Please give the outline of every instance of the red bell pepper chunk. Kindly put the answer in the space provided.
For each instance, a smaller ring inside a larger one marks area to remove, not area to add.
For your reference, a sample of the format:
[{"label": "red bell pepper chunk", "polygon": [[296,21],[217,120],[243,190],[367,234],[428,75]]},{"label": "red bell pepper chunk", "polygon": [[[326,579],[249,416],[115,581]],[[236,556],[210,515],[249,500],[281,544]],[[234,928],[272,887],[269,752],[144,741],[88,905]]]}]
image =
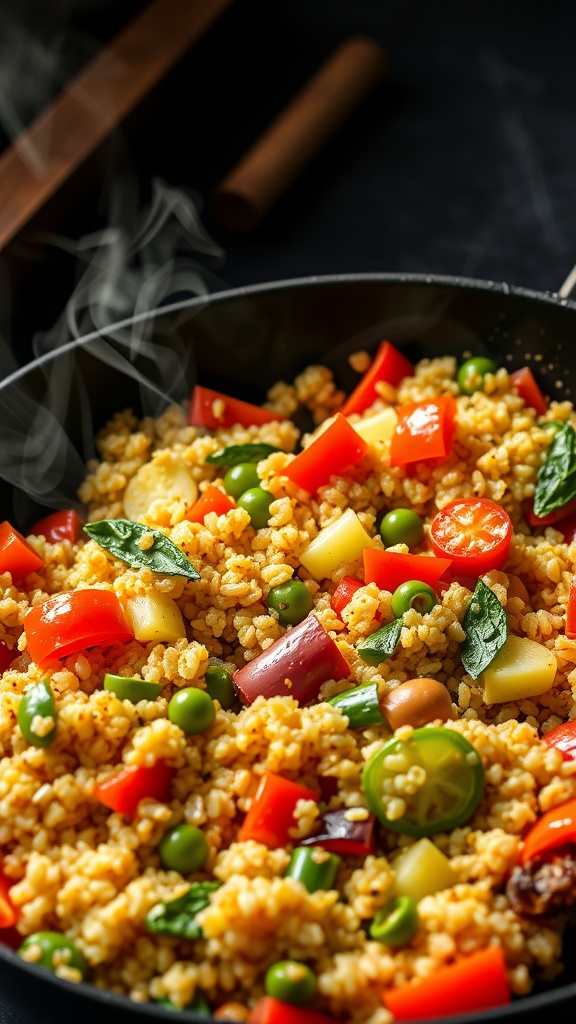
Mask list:
[{"label": "red bell pepper chunk", "polygon": [[249,705],[258,697],[291,696],[302,705],[316,698],[321,685],[329,679],[347,678],[350,673],[349,667],[339,648],[315,616],[311,613],[300,623],[290,629],[271,646],[234,673],[233,682],[242,702]]},{"label": "red bell pepper chunk", "polygon": [[126,619],[120,602],[113,592],[89,588],[82,590],[57,594],[31,609],[24,618],[28,652],[33,661],[43,669],[56,660],[85,649],[95,646],[109,647],[117,643],[127,643],[135,637]]},{"label": "red bell pepper chunk", "polygon": [[336,587],[332,595],[330,602],[332,609],[340,619],[342,613],[354,595],[364,584],[359,580],[350,576],[344,576]]},{"label": "red bell pepper chunk", "polygon": [[414,371],[413,364],[389,342],[384,340],[379,347],[371,365],[362,378],[357,386],[345,402],[340,411],[345,417],[355,413],[361,413],[371,406],[378,398],[377,383],[385,382],[396,388],[401,380],[408,376],[412,376]]},{"label": "red bell pepper chunk", "polygon": [[219,488],[214,485],[210,484],[198,499],[191,507],[186,514],[185,518],[190,522],[203,523],[206,515],[211,512],[216,512],[217,515],[222,515],[236,507],[234,501],[224,492]]},{"label": "red bell pepper chunk", "polygon": [[483,1010],[509,1003],[511,999],[511,991],[506,972],[504,954],[500,946],[490,946],[450,965],[437,969],[431,976],[406,983],[383,993],[383,1003],[393,1014],[396,1021],[435,1018]]},{"label": "red bell pepper chunk", "polygon": [[31,573],[36,571],[44,565],[43,560],[36,553],[21,534],[7,521],[2,521],[0,525],[0,574],[9,572],[15,581],[22,581]]},{"label": "red bell pepper chunk", "polygon": [[83,521],[73,509],[55,511],[37,522],[30,529],[30,534],[38,536],[43,535],[48,542],[53,543],[65,540],[75,543],[82,533]]},{"label": "red bell pepper chunk", "polygon": [[259,999],[250,1012],[247,1024],[335,1024],[334,1020],[321,1013],[308,1009],[295,1006],[278,1000],[270,996],[264,996]]},{"label": "red bell pepper chunk", "polygon": [[568,639],[576,640],[576,573],[571,578],[568,601],[566,609],[566,615],[565,634]]},{"label": "red bell pepper chunk", "polygon": [[398,421],[395,432],[392,436],[390,450],[390,462],[392,466],[402,466],[418,461],[433,459],[446,459],[451,451],[455,429],[456,402],[452,396],[440,396],[401,406],[397,410]]},{"label": "red bell pepper chunk", "polygon": [[15,925],[17,918],[17,913],[10,898],[10,889],[13,883],[7,879],[0,870],[0,929],[10,929]]},{"label": "red bell pepper chunk", "polygon": [[296,485],[311,493],[317,491],[319,487],[327,483],[332,475],[336,475],[348,467],[357,464],[368,451],[368,444],[354,429],[341,413],[337,413],[332,423],[305,449],[296,456],[283,472]]},{"label": "red bell pepper chunk", "polygon": [[94,794],[97,799],[108,808],[129,818],[134,818],[140,801],[147,798],[164,803],[168,801],[174,770],[160,759],[154,766],[136,765],[129,766],[95,788]]},{"label": "red bell pepper chunk", "polygon": [[363,552],[365,578],[367,583],[375,582],[380,590],[386,590],[392,593],[402,584],[411,580],[417,580],[435,588],[441,578],[451,565],[452,559],[425,555],[405,554],[371,548],[365,548]]},{"label": "red bell pepper chunk", "polygon": [[11,650],[4,642],[0,642],[0,675],[2,675],[10,666],[12,662],[19,652]]},{"label": "red bell pepper chunk", "polygon": [[237,424],[244,426],[259,425],[275,421],[280,421],[286,419],[282,415],[233,397],[196,384],[193,391],[188,421],[192,425],[203,427],[213,430],[220,428],[227,428]]},{"label": "red bell pepper chunk", "polygon": [[548,731],[542,738],[545,743],[558,749],[562,754],[563,760],[576,760],[576,721],[567,721]]},{"label": "red bell pepper chunk", "polygon": [[299,800],[312,800],[318,803],[319,795],[311,790],[271,772],[265,772],[262,777],[253,800],[240,829],[238,837],[239,841],[253,840],[272,848],[282,847],[290,843],[289,829],[295,827],[294,811]]},{"label": "red bell pepper chunk", "polygon": [[535,379],[531,369],[526,366],[510,374],[509,378],[511,387],[516,389],[526,405],[534,409],[539,416],[544,415],[549,407]]},{"label": "red bell pepper chunk", "polygon": [[524,864],[550,850],[568,843],[576,843],[576,798],[552,809],[539,818],[524,837],[520,852],[520,863]]}]

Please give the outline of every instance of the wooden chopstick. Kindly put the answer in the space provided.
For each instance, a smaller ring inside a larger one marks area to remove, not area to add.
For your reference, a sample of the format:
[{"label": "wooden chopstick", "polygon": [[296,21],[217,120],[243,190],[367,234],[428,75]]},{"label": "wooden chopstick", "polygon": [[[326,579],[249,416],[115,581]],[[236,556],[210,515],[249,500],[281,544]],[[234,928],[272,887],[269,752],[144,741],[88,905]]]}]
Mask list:
[{"label": "wooden chopstick", "polygon": [[0,251],[9,243],[111,133],[231,4],[233,0],[152,0],[107,46],[106,45],[40,114],[29,127],[0,157]]}]

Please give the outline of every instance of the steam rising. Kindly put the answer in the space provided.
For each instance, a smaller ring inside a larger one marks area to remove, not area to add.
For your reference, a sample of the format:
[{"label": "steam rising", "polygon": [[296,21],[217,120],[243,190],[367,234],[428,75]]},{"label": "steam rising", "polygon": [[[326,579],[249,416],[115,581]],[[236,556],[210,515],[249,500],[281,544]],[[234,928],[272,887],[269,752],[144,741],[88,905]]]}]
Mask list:
[{"label": "steam rising", "polygon": [[[77,286],[53,328],[34,337],[33,347],[43,379],[32,396],[24,373],[18,371],[7,380],[0,394],[0,476],[15,487],[14,506],[16,521],[25,528],[37,513],[32,511],[30,500],[44,507],[71,507],[88,458],[94,454],[93,436],[95,428],[86,385],[87,378],[101,380],[102,405],[106,409],[106,367],[119,371],[126,377],[126,396],[134,396],[145,414],[155,415],[170,402],[179,402],[190,394],[190,344],[179,338],[172,317],[170,338],[157,345],[158,327],[151,312],[194,296],[203,296],[220,283],[205,264],[220,265],[225,254],[203,229],[196,197],[155,178],[149,205],[139,210],[133,176],[127,173],[123,179],[113,178],[107,183],[109,227],[75,241],[51,235],[42,240],[69,252],[78,265]],[[62,424],[73,423],[69,436]],[[123,405],[134,404],[128,397]]]}]

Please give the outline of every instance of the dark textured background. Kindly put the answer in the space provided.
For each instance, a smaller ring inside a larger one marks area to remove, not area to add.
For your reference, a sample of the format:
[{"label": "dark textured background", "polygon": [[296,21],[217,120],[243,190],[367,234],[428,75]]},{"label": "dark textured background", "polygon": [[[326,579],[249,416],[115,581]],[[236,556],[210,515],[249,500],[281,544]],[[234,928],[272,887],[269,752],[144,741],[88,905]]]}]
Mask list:
[{"label": "dark textured background", "polygon": [[[433,2],[426,0],[241,0],[193,51],[157,102],[125,140],[125,154],[118,166],[129,166],[143,203],[154,176],[197,193],[203,202],[203,222],[227,254],[210,286],[223,287],[304,275],[356,271],[408,271],[475,276],[555,291],[576,261],[576,76],[574,3],[551,0],[547,2]],[[213,188],[295,91],[342,39],[358,32],[380,39],[390,58],[390,77],[331,142],[254,236],[236,236],[220,227],[209,205]],[[70,262],[55,256],[33,266],[9,296],[12,309],[3,311],[19,361],[30,358],[32,334],[50,327],[69,296],[76,272]],[[72,16],[71,27],[98,41],[110,36],[131,6]],[[72,237],[103,226],[108,218],[97,187],[62,228]],[[36,1016],[17,1016],[0,1001],[0,1024],[34,1024],[51,1019],[48,1007],[39,1007]]]}]

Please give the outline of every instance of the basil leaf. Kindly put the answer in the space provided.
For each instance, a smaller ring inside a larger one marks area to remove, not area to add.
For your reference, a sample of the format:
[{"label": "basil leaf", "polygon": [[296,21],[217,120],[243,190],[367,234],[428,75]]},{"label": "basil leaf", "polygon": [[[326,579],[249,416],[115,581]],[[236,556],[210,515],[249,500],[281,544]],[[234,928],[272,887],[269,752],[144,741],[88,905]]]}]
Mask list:
[{"label": "basil leaf", "polygon": [[[84,531],[103,548],[128,565],[134,568],[149,568],[158,573],[182,576],[189,580],[199,580],[200,575],[183,552],[167,537],[159,530],[126,520],[104,520],[84,525]],[[140,546],[139,542],[144,535],[151,535],[154,543],[145,550]]]},{"label": "basil leaf", "polygon": [[391,656],[394,652],[399,641],[404,617],[398,617],[380,628],[357,647],[357,652],[363,661],[376,666]]},{"label": "basil leaf", "polygon": [[556,432],[550,445],[545,459],[538,472],[533,506],[535,515],[542,517],[564,505],[576,497],[576,433],[571,424],[567,423]]},{"label": "basil leaf", "polygon": [[145,924],[148,930],[155,933],[176,936],[194,940],[202,937],[202,930],[196,919],[197,915],[209,905],[211,894],[219,888],[221,883],[217,882],[194,882],[183,895],[173,900],[159,903],[152,907],[145,919]]},{"label": "basil leaf", "polygon": [[461,659],[466,672],[475,680],[488,667],[505,644],[508,634],[506,613],[495,594],[479,579],[465,614],[462,624],[466,637],[461,646]]},{"label": "basil leaf", "polygon": [[225,466],[232,466],[243,463],[257,462],[271,454],[283,450],[265,443],[248,443],[243,445],[236,445],[228,447],[219,452],[209,455],[206,459],[207,463]]}]

